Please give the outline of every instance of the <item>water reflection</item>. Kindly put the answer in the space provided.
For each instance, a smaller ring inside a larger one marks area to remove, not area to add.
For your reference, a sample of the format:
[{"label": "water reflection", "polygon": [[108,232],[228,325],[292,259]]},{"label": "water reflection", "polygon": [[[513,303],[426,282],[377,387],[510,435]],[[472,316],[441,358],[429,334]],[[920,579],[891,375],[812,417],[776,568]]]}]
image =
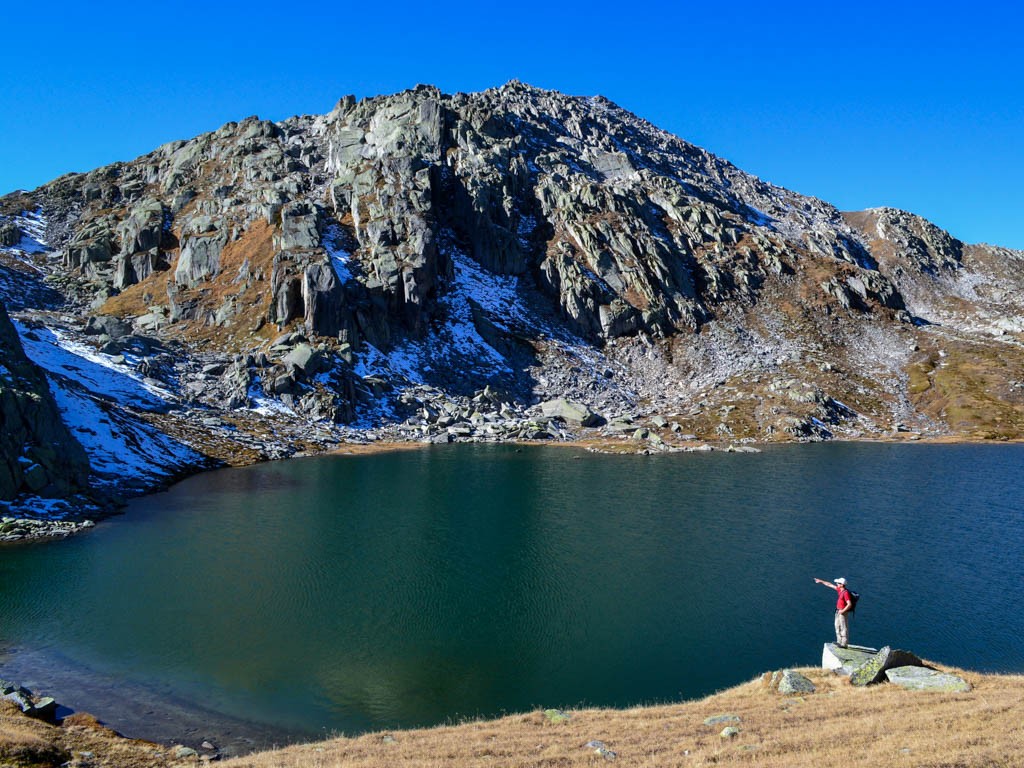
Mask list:
[{"label": "water reflection", "polygon": [[[576,704],[618,705],[699,696],[783,665],[816,663],[831,630],[831,610],[810,576],[846,574],[864,596],[853,630],[853,642],[892,644],[953,664],[993,670],[1024,670],[1024,652],[1017,642],[1024,618],[1004,615],[1003,595],[984,574],[1013,572],[1024,537],[1024,517],[1017,496],[1024,457],[1020,446],[817,445],[780,448],[753,455],[600,456],[562,449],[456,446],[369,456],[307,459],[202,475],[130,506],[125,515],[93,533],[58,545],[4,550],[0,557],[0,641],[61,654],[59,665],[138,684],[213,710],[314,733],[431,724],[455,717]],[[943,617],[921,597],[942,582]],[[89,710],[108,708],[107,720],[117,723],[117,701],[88,702]]]}]

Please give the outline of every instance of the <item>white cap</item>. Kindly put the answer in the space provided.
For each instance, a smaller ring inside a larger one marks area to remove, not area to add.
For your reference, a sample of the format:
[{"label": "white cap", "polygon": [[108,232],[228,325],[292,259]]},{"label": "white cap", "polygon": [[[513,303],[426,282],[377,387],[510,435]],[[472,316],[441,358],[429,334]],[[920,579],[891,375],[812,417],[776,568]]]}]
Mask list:
[{"label": "white cap", "polygon": [[835,583],[838,584],[845,585],[846,583],[846,579],[842,577],[839,577],[834,579]]}]

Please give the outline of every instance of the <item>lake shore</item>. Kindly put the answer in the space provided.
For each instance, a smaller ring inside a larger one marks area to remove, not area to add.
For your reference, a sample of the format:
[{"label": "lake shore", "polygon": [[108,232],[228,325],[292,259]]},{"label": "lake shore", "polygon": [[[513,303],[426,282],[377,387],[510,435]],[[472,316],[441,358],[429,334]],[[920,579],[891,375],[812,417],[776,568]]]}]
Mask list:
[{"label": "lake shore", "polygon": [[[573,449],[620,455],[653,455],[684,452],[709,452],[754,453],[768,447],[804,444],[809,441],[777,440],[767,442],[700,439],[691,435],[677,436],[669,429],[645,429],[643,435],[610,436],[594,429],[567,434],[564,439],[528,440],[513,438],[491,439],[484,441],[528,448],[548,447]],[[29,542],[57,540],[89,531],[100,521],[122,514],[124,500],[101,507],[87,499],[54,500],[31,497],[0,503],[0,546]],[[341,455],[358,456],[424,449],[437,444],[437,440],[413,439],[383,430],[367,430],[362,437],[353,437],[325,450],[299,452],[278,461],[320,455]],[[1024,442],[1024,438],[994,440],[971,435],[922,435],[911,432],[894,432],[886,435],[838,438],[826,441],[836,443],[912,443],[922,445],[1016,444]],[[261,463],[255,456],[243,456],[239,462],[221,466],[198,466],[161,481],[141,495],[147,495],[165,490],[172,483],[212,469]],[[453,442],[479,442],[475,440],[453,440]],[[136,487],[131,495],[139,495]]]},{"label": "lake shore", "polygon": [[[840,764],[854,768],[893,765],[1011,766],[1024,747],[1024,735],[1010,719],[1024,694],[1024,676],[980,673],[944,668],[969,680],[973,690],[966,693],[909,692],[888,683],[859,689],[845,678],[818,668],[801,668],[817,689],[814,693],[782,697],[767,686],[766,675],[697,700],[625,709],[565,709],[563,717],[551,717],[541,710],[424,729],[388,731],[311,742],[244,755],[222,763],[233,768],[280,768],[402,765],[407,766],[466,766],[490,763],[527,768],[594,765],[595,760],[642,766],[780,766],[808,768]],[[129,768],[200,764],[212,754],[200,744],[160,744],[121,737],[86,714],[76,714],[57,726],[30,719],[5,703],[0,704],[0,758],[12,765],[106,764]],[[723,737],[723,723],[708,720],[728,715],[736,734]]]}]

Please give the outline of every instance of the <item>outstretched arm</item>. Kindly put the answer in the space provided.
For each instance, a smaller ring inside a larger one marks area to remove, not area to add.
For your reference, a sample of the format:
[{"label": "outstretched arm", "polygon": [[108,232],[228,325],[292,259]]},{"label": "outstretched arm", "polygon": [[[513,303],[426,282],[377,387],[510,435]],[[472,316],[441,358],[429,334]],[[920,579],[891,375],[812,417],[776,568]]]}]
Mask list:
[{"label": "outstretched arm", "polygon": [[830,582],[816,578],[813,579],[817,583],[838,591],[838,586]]}]

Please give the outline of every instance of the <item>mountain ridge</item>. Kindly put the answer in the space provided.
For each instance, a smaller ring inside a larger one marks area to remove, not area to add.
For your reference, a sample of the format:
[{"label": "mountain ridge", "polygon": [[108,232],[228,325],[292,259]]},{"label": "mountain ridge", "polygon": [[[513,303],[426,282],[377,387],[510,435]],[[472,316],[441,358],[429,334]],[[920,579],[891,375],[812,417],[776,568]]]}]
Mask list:
[{"label": "mountain ridge", "polygon": [[[130,404],[108,399],[108,406],[178,442],[183,450],[167,448],[167,466],[182,472],[189,449],[213,461],[240,463],[381,437],[404,440],[572,439],[587,436],[645,452],[691,448],[699,442],[894,438],[1018,439],[1024,430],[1021,251],[963,243],[919,216],[885,207],[842,213],[826,202],[770,184],[599,97],[572,97],[513,81],[488,91],[447,95],[430,85],[358,101],[344,96],[329,113],[270,122],[251,117],[141,156],[0,198],[0,297],[14,315],[90,344],[118,373],[160,387],[162,404],[132,414]],[[599,432],[545,404],[562,398],[589,409]]]}]

